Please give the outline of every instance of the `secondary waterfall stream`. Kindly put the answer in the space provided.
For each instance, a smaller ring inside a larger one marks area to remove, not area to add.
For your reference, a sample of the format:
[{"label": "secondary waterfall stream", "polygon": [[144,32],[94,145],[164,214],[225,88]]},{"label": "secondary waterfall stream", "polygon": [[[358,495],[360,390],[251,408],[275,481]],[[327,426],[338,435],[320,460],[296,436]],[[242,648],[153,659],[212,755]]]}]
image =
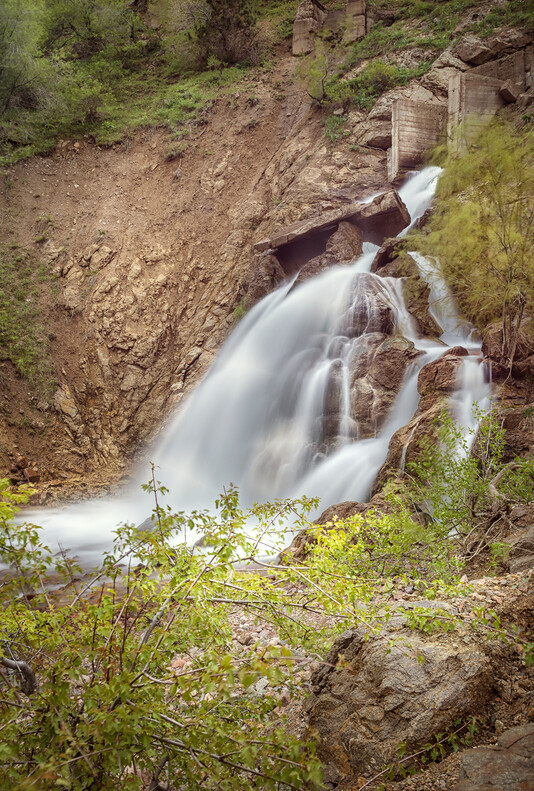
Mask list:
[{"label": "secondary waterfall stream", "polygon": [[[158,468],[157,476],[170,490],[167,501],[175,511],[210,507],[221,491],[231,483],[238,487],[242,504],[306,495],[321,498],[321,509],[343,500],[365,500],[387,453],[392,433],[410,421],[418,404],[417,377],[421,366],[441,356],[449,346],[462,345],[468,348],[456,397],[458,418],[468,422],[473,401],[483,401],[489,394],[480,362],[480,347],[471,339],[471,328],[458,317],[451,295],[428,260],[412,254],[423,278],[430,284],[431,313],[443,331],[440,341],[421,338],[403,300],[401,279],[380,277],[369,272],[377,247],[368,243],[361,258],[351,266],[335,267],[295,287],[290,281],[256,305],[242,320],[226,342],[210,372],[165,429],[165,435],[151,455]],[[75,553],[85,564],[93,561],[110,541],[112,532],[120,522],[141,523],[153,509],[151,498],[141,490],[141,483],[150,479],[149,469],[138,470],[138,483],[119,496],[24,515],[44,527],[44,540],[52,547],[59,545]],[[421,352],[407,367],[402,387],[386,419],[371,436],[361,437],[361,428],[351,409],[351,365],[364,351],[371,335],[380,331],[385,309],[393,319],[392,335],[401,334]],[[413,221],[428,208],[439,173],[438,168],[427,168],[410,179],[399,191]],[[325,413],[325,405],[336,383],[335,431],[331,431]]]}]

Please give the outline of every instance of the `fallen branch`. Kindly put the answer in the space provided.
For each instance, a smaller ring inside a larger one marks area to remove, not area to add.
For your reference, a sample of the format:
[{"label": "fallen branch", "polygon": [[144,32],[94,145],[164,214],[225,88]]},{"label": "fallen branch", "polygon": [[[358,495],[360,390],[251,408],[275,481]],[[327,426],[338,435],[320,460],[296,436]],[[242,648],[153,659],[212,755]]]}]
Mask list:
[{"label": "fallen branch", "polygon": [[20,689],[25,695],[29,696],[38,690],[38,681],[35,673],[28,663],[24,661],[14,660],[8,659],[4,657],[0,657],[0,664],[9,669],[17,671],[21,676]]}]

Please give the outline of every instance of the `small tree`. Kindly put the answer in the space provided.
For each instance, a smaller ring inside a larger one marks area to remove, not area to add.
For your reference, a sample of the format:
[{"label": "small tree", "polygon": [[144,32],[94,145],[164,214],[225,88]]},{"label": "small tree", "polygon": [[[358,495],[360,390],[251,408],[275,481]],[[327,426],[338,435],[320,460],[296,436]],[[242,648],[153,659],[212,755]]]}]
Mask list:
[{"label": "small tree", "polygon": [[510,371],[517,344],[519,330],[526,306],[534,298],[534,132],[530,129],[517,129],[510,123],[497,120],[484,129],[466,150],[449,154],[438,187],[435,211],[425,234],[419,237],[421,250],[438,258],[443,273],[451,285],[465,314],[479,327],[499,318],[502,322],[501,364]]}]

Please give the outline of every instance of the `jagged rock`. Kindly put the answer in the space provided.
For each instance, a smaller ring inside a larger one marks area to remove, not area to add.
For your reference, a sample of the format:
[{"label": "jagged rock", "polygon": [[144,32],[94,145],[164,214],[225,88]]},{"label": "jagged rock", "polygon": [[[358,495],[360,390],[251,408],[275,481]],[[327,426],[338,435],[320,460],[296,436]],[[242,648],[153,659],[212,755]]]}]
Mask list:
[{"label": "jagged rock", "polygon": [[466,63],[477,65],[483,64],[493,58],[493,49],[475,35],[471,34],[466,34],[456,46],[454,52],[456,56]]},{"label": "jagged rock", "polygon": [[384,339],[382,335],[376,333],[365,337],[363,348],[357,348],[351,359],[350,401],[351,405],[351,415],[357,425],[359,439],[375,436],[385,421],[403,384],[406,370],[410,362],[420,354],[412,342],[400,336]]},{"label": "jagged rock", "polygon": [[368,128],[361,136],[358,141],[362,145],[385,150],[391,147],[392,141],[392,131],[391,122],[377,121],[368,124]]},{"label": "jagged rock", "polygon": [[[318,755],[325,765],[325,781],[336,783],[344,778],[364,776],[377,771],[396,758],[399,743],[406,743],[408,750],[415,749],[429,740],[434,734],[451,726],[456,718],[483,711],[491,693],[493,678],[491,663],[481,648],[460,641],[457,634],[426,636],[403,627],[403,617],[394,616],[386,629],[377,634],[366,634],[366,628],[347,631],[337,639],[321,667],[312,678],[312,694],[307,704],[310,731],[318,737]],[[409,606],[429,606],[427,602],[410,602]],[[447,603],[431,603],[434,605],[448,607]]]},{"label": "jagged rock", "polygon": [[380,270],[398,257],[399,251],[403,241],[401,238],[396,237],[386,239],[376,254],[371,265],[370,272],[382,274]]},{"label": "jagged rock", "polygon": [[499,90],[499,93],[506,103],[515,103],[520,95],[520,89],[518,85],[511,80],[507,80],[503,84]]},{"label": "jagged rock", "polygon": [[243,303],[244,310],[248,310],[261,299],[280,285],[286,277],[286,275],[278,259],[272,254],[266,254],[257,256],[249,275],[242,281],[241,288],[245,293]]},{"label": "jagged rock", "polygon": [[418,379],[418,391],[422,397],[438,393],[453,393],[457,388],[458,384],[457,380],[461,362],[455,355],[448,354],[422,367]]},{"label": "jagged rock", "polygon": [[509,729],[500,735],[495,746],[483,746],[467,750],[461,754],[459,776],[459,783],[450,791],[534,791],[534,722]]},{"label": "jagged rock", "polygon": [[362,254],[362,233],[354,224],[342,220],[339,224],[337,229],[327,241],[325,253],[310,260],[302,267],[297,278],[297,284],[318,274],[331,266],[339,264],[348,264],[353,262]]},{"label": "jagged rock", "polygon": [[310,0],[303,0],[298,7],[294,22],[293,29],[292,51],[293,55],[301,55],[306,54],[312,51],[314,46],[314,35],[320,28],[326,16],[326,11],[322,11],[321,8]]},{"label": "jagged rock", "polygon": [[355,203],[343,208],[325,212],[319,216],[295,223],[282,231],[262,240],[254,245],[254,250],[259,253],[269,249],[274,250],[299,240],[306,239],[331,228],[335,228],[341,221],[346,220],[358,226],[362,231],[366,240],[381,243],[385,237],[395,235],[408,225],[410,220],[408,212],[396,190],[391,190],[378,196],[369,203]]}]

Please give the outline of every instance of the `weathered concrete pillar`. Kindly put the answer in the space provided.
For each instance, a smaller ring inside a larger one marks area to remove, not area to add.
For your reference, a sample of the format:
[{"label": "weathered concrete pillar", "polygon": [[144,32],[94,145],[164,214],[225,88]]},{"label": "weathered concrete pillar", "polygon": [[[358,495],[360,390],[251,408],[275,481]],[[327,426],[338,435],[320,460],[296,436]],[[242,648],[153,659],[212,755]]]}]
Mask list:
[{"label": "weathered concrete pillar", "polygon": [[405,173],[421,164],[424,153],[437,144],[445,132],[447,112],[445,107],[404,99],[398,99],[393,103],[392,112],[392,146],[388,154],[388,179],[393,182]]},{"label": "weathered concrete pillar", "polygon": [[326,16],[326,12],[320,3],[316,4],[310,0],[304,0],[300,4],[298,8],[293,27],[292,52],[293,55],[300,55],[308,53],[314,50],[314,36],[316,32],[321,27]]},{"label": "weathered concrete pillar", "polygon": [[449,138],[453,144],[459,133],[461,138],[456,140],[456,146],[461,145],[466,137],[476,133],[493,116],[504,106],[505,102],[499,92],[503,82],[502,78],[483,76],[474,71],[453,75],[449,81],[449,109],[448,132]]},{"label": "weathered concrete pillar", "polygon": [[346,44],[352,43],[364,37],[366,33],[366,0],[347,0],[345,23],[345,29],[343,37],[343,43]]}]

